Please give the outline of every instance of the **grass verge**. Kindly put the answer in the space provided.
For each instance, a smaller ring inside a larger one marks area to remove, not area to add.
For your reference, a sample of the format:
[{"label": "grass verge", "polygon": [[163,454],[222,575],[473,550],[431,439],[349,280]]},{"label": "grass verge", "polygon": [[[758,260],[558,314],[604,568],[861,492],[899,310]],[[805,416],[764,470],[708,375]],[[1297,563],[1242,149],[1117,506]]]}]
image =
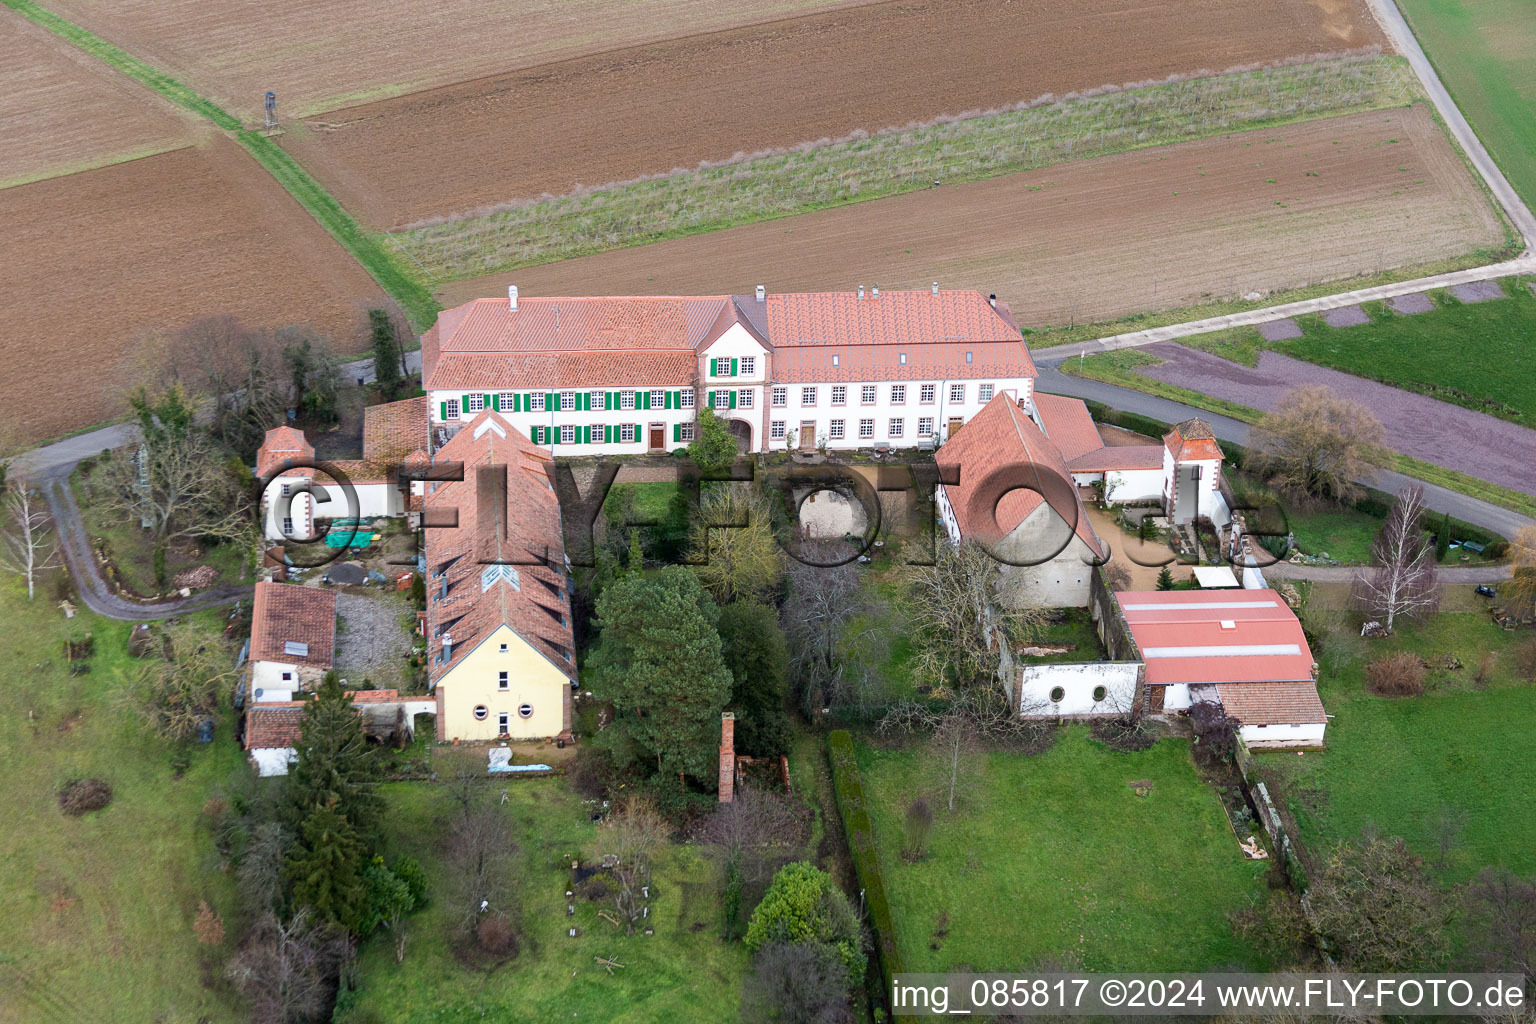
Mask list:
[{"label": "grass verge", "polygon": [[[1232,934],[1227,917],[1263,896],[1267,863],[1245,861],[1216,794],[1198,777],[1183,739],[1165,739],[1142,753],[1119,754],[1090,739],[1086,727],[1071,726],[1052,748],[1033,756],[1011,753],[977,754],[977,774],[955,813],[933,796],[930,757],[921,748],[888,750],[857,743],[857,755],[903,965],[908,971],[1021,970],[1048,958],[1079,960],[1085,970],[1192,970],[1227,965],[1259,966],[1255,952]],[[924,858],[904,859],[906,808],[916,796],[926,796],[935,817]]]},{"label": "grass verge", "polygon": [[[1136,349],[1126,349],[1092,356],[1080,361],[1068,360],[1061,365],[1062,372],[1128,388],[1226,416],[1250,424],[1258,422],[1263,414],[1258,410],[1154,379],[1135,372],[1136,367],[1157,364],[1158,358]],[[1396,452],[1390,452],[1386,468],[1531,517],[1536,517],[1536,498],[1466,474],[1419,460]]]},{"label": "grass verge", "polygon": [[1358,55],[1059,98],[1049,95],[1012,109],[803,146],[784,152],[748,154],[732,162],[520,204],[420,227],[392,236],[435,279],[450,281],[921,190],[938,181],[955,184],[1111,153],[1361,111],[1405,106],[1417,98],[1416,84],[1401,57]]},{"label": "grass verge", "polygon": [[[1488,865],[1503,865],[1526,876],[1536,871],[1536,816],[1510,812],[1526,802],[1531,783],[1529,766],[1536,761],[1536,735],[1527,725],[1536,715],[1536,687],[1519,682],[1513,668],[1513,649],[1528,636],[1500,630],[1482,613],[1450,611],[1421,624],[1401,627],[1392,638],[1371,641],[1367,655],[1335,672],[1323,671],[1319,690],[1330,715],[1327,750],[1304,755],[1262,753],[1255,755],[1261,770],[1276,777],[1307,852],[1316,856],[1338,841],[1354,838],[1370,824],[1402,837],[1434,866],[1441,866],[1434,817],[1442,804],[1466,811],[1465,829],[1440,871],[1448,881],[1461,881]],[[1364,689],[1364,661],[1399,651],[1411,651],[1430,662],[1429,689],[1423,696],[1391,699],[1374,696]],[[1485,651],[1494,655],[1493,667],[1481,686],[1474,679]],[[1447,654],[1461,661],[1458,669],[1443,668]],[[1352,631],[1357,619],[1351,618],[1341,628]]]},{"label": "grass verge", "polygon": [[234,133],[238,141],[374,278],[384,292],[399,304],[419,330],[427,330],[439,308],[428,289],[396,264],[375,238],[363,232],[351,215],[283,150],[259,132],[246,131],[238,119],[187,86],[92,33],[29,0],[0,0],[8,7],[182,107],[209,119],[219,128]]}]

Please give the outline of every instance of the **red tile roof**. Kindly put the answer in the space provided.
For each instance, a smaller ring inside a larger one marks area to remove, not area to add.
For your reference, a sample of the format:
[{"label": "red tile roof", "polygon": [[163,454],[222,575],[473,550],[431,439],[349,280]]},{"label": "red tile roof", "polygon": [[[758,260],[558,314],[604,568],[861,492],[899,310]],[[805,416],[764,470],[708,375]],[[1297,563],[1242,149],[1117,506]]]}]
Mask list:
[{"label": "red tile roof", "polygon": [[364,461],[377,460],[400,460],[413,452],[425,450],[429,445],[429,433],[427,397],[415,398],[366,407],[364,413],[362,455]]},{"label": "red tile roof", "polygon": [[928,290],[869,293],[861,300],[856,292],[771,293],[766,298],[767,334],[775,349],[804,345],[820,346],[899,345],[1007,342],[1023,346],[1021,335],[978,290],[940,290],[936,296]]},{"label": "red tile roof", "polygon": [[[255,586],[249,659],[253,661],[268,661],[329,669],[333,663],[335,632],[335,592],[317,588],[263,581]],[[288,641],[308,644],[307,656],[288,654],[283,647]]]},{"label": "red tile roof", "polygon": [[472,354],[449,353],[440,360],[426,387],[438,390],[494,391],[515,389],[564,387],[577,388],[671,387],[691,385],[697,376],[698,361],[692,350],[668,351],[649,350],[605,351],[581,353]]},{"label": "red tile roof", "polygon": [[1164,465],[1165,449],[1159,445],[1141,445],[1137,446],[1108,446],[1070,460],[1069,467],[1072,471],[1081,473],[1162,469]]},{"label": "red tile roof", "polygon": [[[436,452],[435,465],[453,461],[463,465],[464,480],[429,484],[424,515],[429,521],[450,509],[457,510],[457,526],[426,529],[428,660],[429,678],[436,683],[501,625],[509,626],[571,679],[575,679],[574,649],[559,506],[545,470],[550,458],[495,412],[486,409]],[[492,487],[505,486],[507,522],[479,524],[480,509],[494,507]],[[494,575],[498,560],[515,572],[515,581]],[[441,661],[442,636],[451,635],[450,659]]]},{"label": "red tile roof", "polygon": [[1163,438],[1164,444],[1173,455],[1175,461],[1223,460],[1224,456],[1210,425],[1201,418],[1192,418],[1175,425]]},{"label": "red tile roof", "polygon": [[1302,683],[1264,683],[1218,684],[1216,688],[1226,712],[1244,725],[1326,724],[1327,718],[1315,684],[1309,681]]},{"label": "red tile roof", "polygon": [[1018,405],[1015,397],[1004,392],[993,399],[938,450],[936,462],[959,473],[959,484],[943,486],[963,536],[995,544],[1037,509],[1044,499],[1062,520],[1073,525],[1076,534],[1096,554],[1102,554],[1102,546],[1094,532],[1061,453]]},{"label": "red tile roof", "polygon": [[1221,683],[1311,682],[1314,663],[1298,619],[1274,590],[1246,590],[1232,591],[1128,591],[1115,594],[1146,665],[1146,681],[1151,685]]},{"label": "red tile roof", "polygon": [[[256,475],[262,479],[278,473],[286,462],[314,461],[315,448],[308,443],[303,432],[285,424],[267,431],[262,444],[257,452]],[[313,475],[313,470],[295,471],[294,475]]]},{"label": "red tile roof", "polygon": [[1069,464],[1075,459],[1104,447],[1102,439],[1084,402],[1080,399],[1038,392],[1033,394],[1033,402],[1045,432]]},{"label": "red tile roof", "polygon": [[[300,739],[306,701],[296,701],[251,703],[246,714],[245,749],[294,748]],[[396,690],[349,691],[353,705],[392,703],[402,700]]]}]

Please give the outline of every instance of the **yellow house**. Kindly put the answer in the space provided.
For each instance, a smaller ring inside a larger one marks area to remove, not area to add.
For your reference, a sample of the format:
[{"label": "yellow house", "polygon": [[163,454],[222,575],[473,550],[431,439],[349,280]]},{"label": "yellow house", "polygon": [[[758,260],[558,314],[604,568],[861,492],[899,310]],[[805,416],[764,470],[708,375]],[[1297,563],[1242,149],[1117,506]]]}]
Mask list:
[{"label": "yellow house", "polygon": [[572,689],[577,679],[568,582],[558,504],[547,469],[550,458],[494,411],[486,410],[433,455],[434,476],[462,478],[427,481],[425,500],[428,674],[437,702],[438,741],[570,738]]}]

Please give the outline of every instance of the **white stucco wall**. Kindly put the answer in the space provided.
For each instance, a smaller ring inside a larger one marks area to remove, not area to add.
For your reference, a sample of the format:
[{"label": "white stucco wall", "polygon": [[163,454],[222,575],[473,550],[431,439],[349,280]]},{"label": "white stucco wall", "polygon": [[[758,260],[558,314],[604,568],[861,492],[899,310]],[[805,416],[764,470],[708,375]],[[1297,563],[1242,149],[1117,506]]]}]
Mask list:
[{"label": "white stucco wall", "polygon": [[1142,470],[1117,470],[1104,472],[1106,500],[1113,502],[1126,502],[1160,499],[1164,491],[1165,479],[1162,469],[1146,469]]},{"label": "white stucco wall", "polygon": [[1240,726],[1239,734],[1250,749],[1260,749],[1282,747],[1318,747],[1323,745],[1326,727],[1324,723],[1316,724],[1251,726]]},{"label": "white stucco wall", "polygon": [[[1020,669],[1015,708],[1026,717],[1111,716],[1127,712],[1133,707],[1139,665],[1134,662],[1088,662],[1027,665]],[[1052,692],[1058,688],[1063,691],[1061,699],[1052,701]],[[1095,690],[1104,687],[1104,696],[1095,700]]]},{"label": "white stucco wall", "polygon": [[[300,688],[300,674],[297,665],[265,661],[252,661],[251,692],[253,696],[258,689],[265,693],[274,692],[292,691]],[[283,679],[285,673],[289,674],[289,678]]]},{"label": "white stucco wall", "polygon": [[296,751],[292,748],[256,748],[247,752],[261,777],[269,777],[286,775],[290,766],[297,758]]},{"label": "white stucco wall", "polygon": [[[783,450],[786,440],[772,437],[774,423],[784,424],[786,434],[799,432],[804,422],[814,422],[816,439],[826,438],[829,449],[852,449],[886,443],[894,448],[916,447],[921,442],[947,439],[948,421],[956,417],[967,423],[987,403],[981,399],[981,387],[991,385],[992,397],[1008,391],[1027,406],[1032,397],[1032,378],[998,378],[956,380],[771,382],[768,389],[769,411],[769,436],[766,449]],[[846,387],[845,402],[836,405],[833,400],[833,387]],[[951,402],[951,385],[964,386],[963,401]],[[924,384],[934,385],[934,401],[920,401]],[[920,433],[920,421],[925,418],[933,419],[933,435]],[[862,420],[872,420],[872,437],[859,437]],[[863,402],[863,388],[868,384],[875,388],[875,401]],[[808,405],[804,400],[804,388],[815,387],[815,402]],[[783,404],[773,404],[774,388],[785,388]],[[843,438],[832,436],[834,421],[843,422]],[[892,388],[905,387],[904,400],[896,403]],[[893,419],[901,420],[900,434],[893,435]]]},{"label": "white stucco wall", "polygon": [[[592,427],[634,425],[636,429],[634,442],[591,442],[542,444],[558,456],[574,456],[608,454],[645,454],[649,449],[649,427],[657,423],[664,429],[662,450],[669,451],[688,442],[676,439],[676,424],[694,422],[697,404],[702,398],[692,382],[673,382],[640,389],[632,385],[571,388],[553,382],[537,389],[521,388],[507,391],[493,390],[475,393],[492,395],[498,412],[505,420],[530,439],[534,438],[534,428],[559,427],[567,425]],[[464,390],[435,390],[429,393],[428,411],[433,426],[444,424],[455,429],[466,425],[480,414],[464,409]],[[524,396],[550,393],[591,394],[591,410],[519,411],[513,409],[512,395]],[[654,395],[649,408],[642,408],[644,400],[639,395],[654,392],[679,392],[679,407],[667,409],[664,397],[658,401]],[[459,401],[458,417],[443,418],[443,407],[450,399]],[[620,392],[619,408],[608,408],[607,395]],[[635,408],[623,408],[625,392],[635,395]],[[600,439],[602,432],[594,429],[593,436]],[[601,395],[603,408],[597,408]]]},{"label": "white stucco wall", "polygon": [[1169,712],[1186,710],[1194,703],[1190,690],[1190,686],[1186,684],[1172,684],[1164,687],[1164,699],[1163,710]]},{"label": "white stucco wall", "polygon": [[327,484],[318,479],[313,482],[309,494],[297,489],[302,480],[278,478],[268,484],[263,496],[264,526],[266,539],[277,541],[285,540],[280,516],[282,487],[290,485],[293,489],[289,506],[294,528],[291,540],[314,539],[316,519],[397,517],[404,514],[405,503],[396,485],[384,482],[351,482],[356,499],[356,510],[350,507],[345,492],[338,483]]}]

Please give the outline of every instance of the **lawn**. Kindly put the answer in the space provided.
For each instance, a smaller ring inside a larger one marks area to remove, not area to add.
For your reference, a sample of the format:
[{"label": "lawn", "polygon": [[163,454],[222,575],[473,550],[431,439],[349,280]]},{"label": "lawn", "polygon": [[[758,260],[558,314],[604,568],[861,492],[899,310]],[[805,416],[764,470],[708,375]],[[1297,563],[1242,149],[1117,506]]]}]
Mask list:
[{"label": "lawn", "polygon": [[[520,953],[502,965],[467,964],[454,953],[455,931],[442,900],[409,918],[410,937],[404,963],[396,964],[391,938],[374,939],[360,950],[360,988],[345,998],[335,1020],[340,1024],[368,1022],[442,1022],[494,1020],[670,1021],[682,1024],[734,1018],[747,957],[743,947],[720,941],[720,908],[714,872],[697,846],[669,846],[656,868],[650,919],[656,934],[628,936],[597,916],[612,906],[578,899],[574,922],[583,934],[570,939],[564,893],[570,882],[569,862],[573,855],[587,856],[600,845],[586,805],[558,778],[487,781],[508,794],[502,809],[516,821],[520,859]],[[442,786],[411,781],[384,786],[394,853],[406,853],[419,859],[440,890],[445,872],[440,844],[452,806]],[[593,960],[597,956],[616,959],[626,966],[610,973]]]},{"label": "lawn", "polygon": [[1536,102],[1536,62],[1530,58],[1536,46],[1536,7],[1527,0],[1402,0],[1401,5],[1418,39],[1458,105],[1509,180],[1528,204],[1536,204],[1536,129],[1530,110]]},{"label": "lawn", "polygon": [[[1438,858],[1431,819],[1443,802],[1467,811],[1463,848],[1452,854],[1445,873],[1450,880],[1464,880],[1483,866],[1501,864],[1523,874],[1536,873],[1536,817],[1523,812],[1536,785],[1536,687],[1519,684],[1512,669],[1514,647],[1531,634],[1501,631],[1479,612],[1443,613],[1422,626],[1402,628],[1392,639],[1371,642],[1369,658],[1401,649],[1418,653],[1435,665],[1446,653],[1458,657],[1464,667],[1453,671],[1431,668],[1431,690],[1419,698],[1377,698],[1364,690],[1363,661],[1332,675],[1324,670],[1319,692],[1330,715],[1326,751],[1298,756],[1280,753],[1258,755],[1261,769],[1279,778],[1285,801],[1300,830],[1303,845],[1315,856],[1333,843],[1358,836],[1368,824],[1401,836],[1418,852],[1433,861]],[[1499,659],[1484,689],[1473,678],[1485,650]]]},{"label": "lawn", "polygon": [[[229,876],[222,873],[200,810],[215,791],[243,767],[229,713],[219,719],[213,744],[191,748],[184,773],[176,777],[171,746],[147,736],[113,701],[118,672],[133,662],[127,652],[129,625],[83,612],[66,621],[50,582],[30,605],[15,577],[0,581],[0,768],[5,780],[6,825],[0,838],[0,1016],[0,1020],[230,1022],[244,1019],[219,979],[227,948],[212,952],[199,948],[190,928],[202,899],[227,916],[234,900]],[[76,819],[61,813],[56,795],[64,783],[96,777],[112,785],[112,803]],[[95,645],[89,674],[70,676],[61,643],[90,634]],[[220,613],[206,613],[197,620],[214,625]]]},{"label": "lawn", "polygon": [[[986,754],[982,778],[952,819],[939,800],[927,858],[912,864],[902,860],[905,807],[925,789],[926,755],[918,750],[882,750],[860,743],[858,756],[895,924],[896,940],[908,971],[1017,970],[1048,957],[1078,955],[1085,969],[1161,971],[1260,966],[1253,950],[1232,934],[1227,916],[1262,897],[1268,862],[1245,862],[1215,793],[1197,776],[1184,739],[1166,739],[1143,753],[1119,754],[1090,739],[1086,727],[1068,727],[1057,744],[1040,755]],[[1131,783],[1150,783],[1147,796],[1139,796]]]}]

